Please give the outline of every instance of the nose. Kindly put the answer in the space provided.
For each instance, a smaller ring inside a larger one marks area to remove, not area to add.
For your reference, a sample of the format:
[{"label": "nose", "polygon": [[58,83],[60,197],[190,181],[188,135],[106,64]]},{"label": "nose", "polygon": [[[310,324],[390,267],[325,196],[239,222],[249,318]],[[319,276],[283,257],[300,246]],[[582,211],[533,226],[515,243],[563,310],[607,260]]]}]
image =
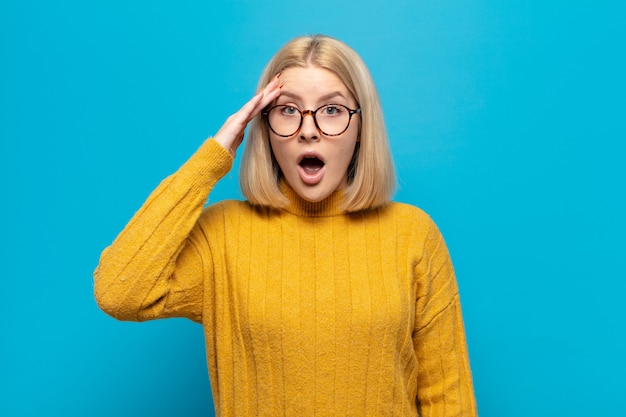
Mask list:
[{"label": "nose", "polygon": [[320,134],[315,123],[313,111],[308,110],[302,113],[302,125],[299,132],[300,140],[318,140]]}]

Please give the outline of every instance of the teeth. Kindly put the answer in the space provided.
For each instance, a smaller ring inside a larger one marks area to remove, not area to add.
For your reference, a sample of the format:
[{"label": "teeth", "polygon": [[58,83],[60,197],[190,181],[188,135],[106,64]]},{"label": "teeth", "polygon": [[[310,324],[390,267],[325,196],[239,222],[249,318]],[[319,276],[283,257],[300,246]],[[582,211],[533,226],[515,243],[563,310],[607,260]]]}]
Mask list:
[{"label": "teeth", "polygon": [[312,175],[320,171],[324,165],[322,160],[315,156],[304,156],[299,165],[300,165],[307,174]]},{"label": "teeth", "polygon": [[304,171],[309,174],[314,174],[320,171],[321,167],[314,167],[307,166],[303,167]]}]

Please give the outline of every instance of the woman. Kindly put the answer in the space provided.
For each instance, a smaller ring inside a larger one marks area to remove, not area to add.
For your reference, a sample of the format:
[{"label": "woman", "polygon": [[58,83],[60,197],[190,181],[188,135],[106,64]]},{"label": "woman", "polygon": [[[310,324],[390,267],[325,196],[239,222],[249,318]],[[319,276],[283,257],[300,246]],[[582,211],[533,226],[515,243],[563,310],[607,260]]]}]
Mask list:
[{"label": "woman", "polygon": [[[203,324],[214,400],[217,416],[418,416],[475,416],[476,411],[457,286],[447,249],[439,231],[427,215],[413,206],[390,202],[395,180],[379,100],[368,70],[355,52],[343,43],[324,36],[300,37],[286,44],[267,65],[259,83],[260,92],[228,120],[177,172],[163,181],[103,255],[95,274],[95,295],[101,309],[117,319],[138,321],[170,317],[186,317]],[[246,201],[224,201],[203,208],[213,185],[228,172],[250,121],[250,131],[243,157],[240,179]]]}]

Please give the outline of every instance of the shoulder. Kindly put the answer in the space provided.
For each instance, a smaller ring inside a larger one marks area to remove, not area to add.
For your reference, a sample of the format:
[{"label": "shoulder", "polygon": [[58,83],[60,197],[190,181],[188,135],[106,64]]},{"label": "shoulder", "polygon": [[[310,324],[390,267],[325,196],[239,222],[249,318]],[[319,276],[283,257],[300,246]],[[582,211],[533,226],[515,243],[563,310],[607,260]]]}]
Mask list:
[{"label": "shoulder", "polygon": [[422,217],[429,218],[428,214],[425,211],[418,207],[407,203],[391,201],[387,206],[383,207],[395,213],[415,217]]},{"label": "shoulder", "polygon": [[393,223],[393,227],[399,236],[403,235],[412,241],[416,242],[421,242],[420,245],[432,240],[437,241],[443,238],[438,227],[429,214],[420,208],[410,204],[398,202],[392,202],[380,209],[380,215],[385,221]]},{"label": "shoulder", "polygon": [[204,222],[210,219],[221,221],[220,222],[234,220],[241,221],[242,219],[263,218],[267,218],[273,215],[277,214],[278,210],[269,207],[253,205],[248,200],[224,200],[210,204],[204,208],[201,218]]},{"label": "shoulder", "polygon": [[253,212],[253,207],[246,201],[230,199],[228,200],[224,200],[209,204],[203,210],[203,217],[224,216],[224,215],[237,214],[249,212]]},{"label": "shoulder", "polygon": [[196,229],[203,237],[203,239],[207,239],[211,241],[222,239],[222,237],[232,233],[237,233],[244,225],[249,224],[254,216],[254,210],[252,206],[245,201],[237,200],[222,200],[211,204],[204,207],[196,225]]},{"label": "shoulder", "polygon": [[393,217],[399,222],[408,226],[431,228],[435,225],[431,217],[425,211],[420,208],[410,204],[399,202],[391,202],[380,209],[380,215]]}]

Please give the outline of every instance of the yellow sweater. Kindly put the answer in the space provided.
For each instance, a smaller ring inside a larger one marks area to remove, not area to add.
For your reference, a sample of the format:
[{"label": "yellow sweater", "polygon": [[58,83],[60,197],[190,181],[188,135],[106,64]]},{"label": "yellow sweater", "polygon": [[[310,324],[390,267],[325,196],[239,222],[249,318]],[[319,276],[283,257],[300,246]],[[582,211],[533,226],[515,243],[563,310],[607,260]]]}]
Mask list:
[{"label": "yellow sweater", "polygon": [[187,317],[204,325],[208,366],[217,416],[300,416],[412,416],[435,417],[476,416],[476,411],[457,286],[446,246],[437,228],[426,214],[412,206],[394,203],[380,209],[348,215],[339,210],[340,192],[315,205],[302,200],[287,186],[283,189],[292,202],[288,208],[280,211],[254,207],[243,201],[225,201],[203,208],[211,188],[232,167],[231,155],[213,140],[208,140],[178,171],[160,184],[110,247],[105,249],[95,272],[95,295],[100,308],[117,319],[138,321],[170,317]]}]

